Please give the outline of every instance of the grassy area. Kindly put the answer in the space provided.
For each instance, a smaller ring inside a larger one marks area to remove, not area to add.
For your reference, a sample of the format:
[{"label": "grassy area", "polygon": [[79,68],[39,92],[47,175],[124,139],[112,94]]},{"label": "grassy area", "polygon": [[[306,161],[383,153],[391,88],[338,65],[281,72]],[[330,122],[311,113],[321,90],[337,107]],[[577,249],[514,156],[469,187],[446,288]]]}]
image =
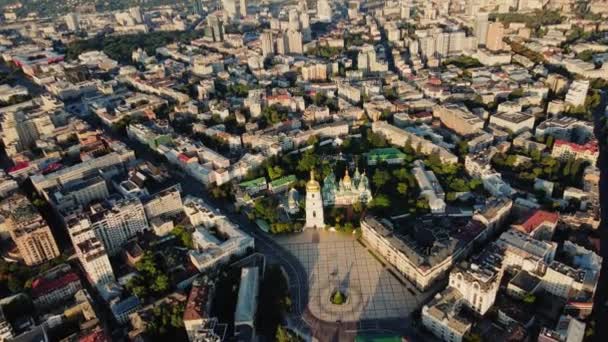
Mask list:
[{"label": "grassy area", "polygon": [[202,32],[198,31],[168,31],[164,32],[154,32],[116,36],[107,36],[99,37],[73,42],[67,46],[66,59],[71,60],[77,58],[81,53],[94,50],[102,50],[111,58],[123,63],[131,63],[131,54],[134,49],[141,48],[145,50],[148,55],[155,55],[157,48],[176,42],[188,43],[202,36]]}]

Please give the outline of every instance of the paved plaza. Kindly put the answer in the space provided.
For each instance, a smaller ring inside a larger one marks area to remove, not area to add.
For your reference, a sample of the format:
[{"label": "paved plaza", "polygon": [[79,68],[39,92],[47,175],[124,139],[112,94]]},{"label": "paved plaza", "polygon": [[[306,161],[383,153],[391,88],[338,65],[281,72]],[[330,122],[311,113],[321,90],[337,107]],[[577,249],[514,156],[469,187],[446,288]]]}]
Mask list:
[{"label": "paved plaza", "polygon": [[[306,270],[309,287],[308,309],[312,315],[321,320],[329,322],[353,322],[357,321],[393,318],[405,318],[419,305],[417,296],[408,291],[408,287],[416,294],[420,293],[410,284],[405,285],[399,280],[361,244],[354,237],[343,234],[324,231],[307,231],[299,235],[280,238],[276,240],[295,256],[302,264]],[[347,297],[346,303],[341,305],[331,304],[330,299],[332,293],[338,288],[345,292]]]}]

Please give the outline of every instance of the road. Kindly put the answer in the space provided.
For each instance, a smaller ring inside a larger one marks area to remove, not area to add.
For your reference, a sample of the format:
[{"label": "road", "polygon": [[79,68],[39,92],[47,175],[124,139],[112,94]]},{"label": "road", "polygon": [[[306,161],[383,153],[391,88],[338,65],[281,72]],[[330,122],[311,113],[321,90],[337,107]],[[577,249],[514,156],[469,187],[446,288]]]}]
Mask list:
[{"label": "road", "polygon": [[598,166],[600,169],[600,181],[599,185],[600,205],[604,210],[600,210],[600,223],[599,230],[601,242],[600,245],[600,255],[603,259],[602,267],[596,291],[594,306],[594,315],[596,328],[596,332],[594,340],[599,342],[608,341],[608,324],[605,324],[608,316],[608,307],[607,303],[608,297],[608,211],[606,205],[608,205],[608,150],[605,144],[599,139],[603,136],[601,133],[601,118],[605,115],[604,111],[608,102],[608,90],[603,90],[601,96],[602,100],[598,108],[594,113],[595,127],[595,134],[600,142],[600,153],[598,161]]},{"label": "road", "polygon": [[[202,184],[189,175],[169,167],[173,180],[181,184],[182,194],[201,198],[214,207],[255,239],[255,250],[265,255],[267,262],[281,265],[289,277],[290,291],[293,304],[293,309],[288,318],[288,322],[291,328],[300,332],[305,335],[310,335],[309,327],[302,318],[308,302],[308,281],[305,270],[295,257],[272,239],[268,234],[262,231],[244,215],[235,211],[231,203],[212,198]],[[114,131],[92,120],[86,120],[94,127],[102,129],[107,135],[126,144],[135,151],[137,158],[152,161],[158,158],[158,154],[138,142],[129,139],[126,135],[118,134]]]}]

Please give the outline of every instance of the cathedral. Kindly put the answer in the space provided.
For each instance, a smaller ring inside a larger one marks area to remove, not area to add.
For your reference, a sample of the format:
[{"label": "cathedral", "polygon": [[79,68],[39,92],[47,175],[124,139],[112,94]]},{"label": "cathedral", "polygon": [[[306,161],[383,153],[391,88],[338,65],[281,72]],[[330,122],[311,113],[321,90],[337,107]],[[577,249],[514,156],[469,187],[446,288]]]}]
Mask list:
[{"label": "cathedral", "polygon": [[372,196],[369,184],[369,181],[365,173],[360,174],[358,168],[357,168],[352,179],[349,175],[348,168],[345,172],[345,176],[336,184],[336,178],[333,172],[324,179],[322,191],[323,205],[326,206],[346,206],[351,205],[357,202],[364,204],[368,204],[372,200]]}]

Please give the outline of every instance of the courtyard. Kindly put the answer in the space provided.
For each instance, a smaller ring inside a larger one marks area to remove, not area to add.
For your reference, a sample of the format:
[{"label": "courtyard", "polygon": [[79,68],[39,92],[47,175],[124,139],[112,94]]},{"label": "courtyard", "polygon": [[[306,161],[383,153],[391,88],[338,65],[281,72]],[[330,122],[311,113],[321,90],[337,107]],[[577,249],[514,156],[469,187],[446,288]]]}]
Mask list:
[{"label": "courtyard", "polygon": [[[417,308],[424,295],[406,281],[398,279],[383,262],[378,259],[364,246],[352,236],[343,233],[309,230],[297,235],[280,237],[276,238],[277,242],[294,255],[304,267],[309,289],[308,310],[316,319],[328,322],[354,322],[403,318],[408,317],[413,310]],[[332,303],[330,299],[337,289],[342,291],[346,297],[344,303],[337,305]]]}]

